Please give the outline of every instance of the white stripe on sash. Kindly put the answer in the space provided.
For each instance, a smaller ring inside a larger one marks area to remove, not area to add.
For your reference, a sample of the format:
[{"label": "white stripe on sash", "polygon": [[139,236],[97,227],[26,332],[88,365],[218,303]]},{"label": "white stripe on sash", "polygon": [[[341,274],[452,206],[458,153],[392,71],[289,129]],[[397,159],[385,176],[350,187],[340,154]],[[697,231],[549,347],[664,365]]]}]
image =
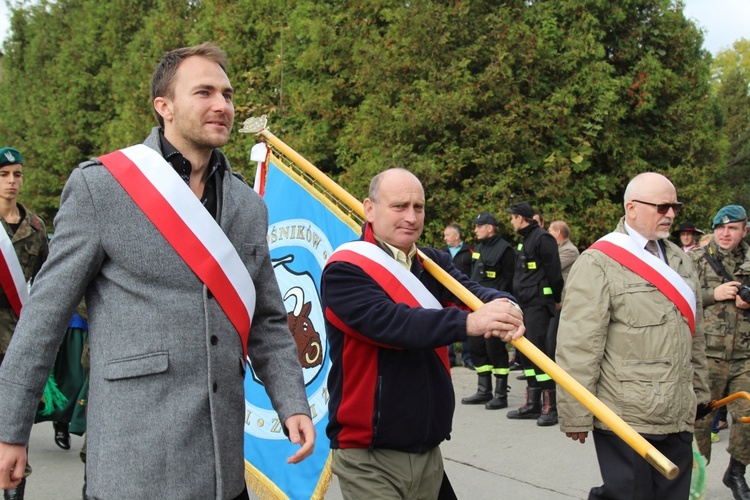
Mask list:
[{"label": "white stripe on sash", "polygon": [[200,202],[193,192],[171,166],[159,153],[145,145],[141,144],[121,150],[154,186],[208,251],[214,257],[244,305],[249,318],[254,314],[256,300],[255,288],[248,271],[231,242],[216,221]]},{"label": "white stripe on sash", "polygon": [[352,241],[339,246],[331,256],[331,259],[337,252],[344,251],[350,251],[358,254],[376,263],[384,268],[388,272],[392,274],[412,295],[422,307],[432,309],[441,309],[443,308],[439,301],[430,293],[421,281],[404,267],[375,244],[363,241]]},{"label": "white stripe on sash", "polygon": [[[9,279],[8,282],[3,281],[2,287],[7,297],[11,300],[12,292],[10,294],[7,287],[14,287],[21,307],[25,304],[29,296],[28,289],[23,271],[12,243],[11,239],[3,227],[0,228],[0,251],[12,280],[12,284]],[[16,311],[11,302],[11,306],[18,316],[20,310]],[[6,276],[5,273],[1,274]]]}]

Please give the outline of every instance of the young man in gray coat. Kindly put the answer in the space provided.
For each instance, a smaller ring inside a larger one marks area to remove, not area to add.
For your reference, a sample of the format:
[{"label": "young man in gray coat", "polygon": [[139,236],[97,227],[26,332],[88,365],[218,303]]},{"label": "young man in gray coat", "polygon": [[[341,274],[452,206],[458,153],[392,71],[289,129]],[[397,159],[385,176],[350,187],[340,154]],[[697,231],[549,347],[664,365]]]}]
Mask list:
[{"label": "young man in gray coat", "polygon": [[[0,371],[0,488],[12,488],[20,481],[34,412],[71,312],[84,294],[89,311],[91,361],[88,424],[87,496],[95,498],[248,498],[244,478],[244,397],[245,351],[265,388],[291,441],[302,446],[288,461],[296,464],[312,452],[315,436],[298,358],[266,245],[267,211],[262,199],[235,173],[219,149],[226,144],[234,120],[233,91],[226,72],[226,55],[211,43],[168,52],[158,66],[152,80],[152,101],[161,127],[154,128],[144,144],[120,152],[133,150],[146,159],[132,162],[169,180],[181,196],[169,198],[166,190],[158,192],[176,211],[181,202],[191,207],[184,231],[169,235],[176,225],[159,226],[156,221],[165,212],[163,204],[155,211],[138,201],[138,195],[150,189],[159,191],[157,182],[145,178],[128,191],[137,169],[120,178],[112,154],[83,164],[72,173],[62,193],[49,259],[39,275]],[[216,240],[178,254],[180,243],[211,229]],[[234,263],[233,272],[201,271],[207,255]],[[227,289],[243,298],[241,304],[230,304],[225,297]],[[241,286],[232,286],[239,271],[248,278]],[[208,248],[197,264],[191,257]],[[248,297],[247,283],[255,292],[252,301]],[[216,287],[217,274],[228,280]]]}]

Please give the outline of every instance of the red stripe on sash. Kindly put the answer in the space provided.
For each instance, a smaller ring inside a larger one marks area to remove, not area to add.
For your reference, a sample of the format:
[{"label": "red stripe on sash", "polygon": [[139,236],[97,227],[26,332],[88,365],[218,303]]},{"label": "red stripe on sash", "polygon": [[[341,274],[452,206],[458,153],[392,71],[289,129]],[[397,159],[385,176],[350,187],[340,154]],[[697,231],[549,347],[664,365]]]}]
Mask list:
[{"label": "red stripe on sash", "polygon": [[666,278],[633,254],[619,246],[610,242],[599,240],[589,247],[598,250],[654,285],[671,301],[676,305],[678,309],[688,322],[691,333],[693,336],[695,332],[695,316],[689,304],[683,296]]},{"label": "red stripe on sash", "polygon": [[251,320],[243,303],[232,284],[215,258],[164,197],[129,158],[119,150],[98,158],[105,166],[190,268],[209,289],[239,334],[242,344],[244,360],[247,356],[247,343],[251,324]]},{"label": "red stripe on sash", "polygon": [[4,292],[13,311],[18,318],[20,316],[23,305],[22,301],[17,289],[11,272],[9,263],[5,260],[5,255],[0,251],[0,284]]}]

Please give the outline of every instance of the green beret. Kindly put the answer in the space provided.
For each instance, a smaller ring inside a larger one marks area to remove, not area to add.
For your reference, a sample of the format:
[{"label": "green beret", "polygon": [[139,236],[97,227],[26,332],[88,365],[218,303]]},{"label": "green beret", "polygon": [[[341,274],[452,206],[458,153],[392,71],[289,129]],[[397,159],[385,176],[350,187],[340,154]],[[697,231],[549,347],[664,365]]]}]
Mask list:
[{"label": "green beret", "polygon": [[719,225],[727,224],[727,223],[744,221],[748,218],[745,210],[742,206],[736,205],[727,205],[719,210],[713,220],[712,229]]},{"label": "green beret", "polygon": [[22,156],[20,152],[13,148],[9,147],[5,147],[0,149],[0,167],[15,164],[22,164],[23,162]]}]

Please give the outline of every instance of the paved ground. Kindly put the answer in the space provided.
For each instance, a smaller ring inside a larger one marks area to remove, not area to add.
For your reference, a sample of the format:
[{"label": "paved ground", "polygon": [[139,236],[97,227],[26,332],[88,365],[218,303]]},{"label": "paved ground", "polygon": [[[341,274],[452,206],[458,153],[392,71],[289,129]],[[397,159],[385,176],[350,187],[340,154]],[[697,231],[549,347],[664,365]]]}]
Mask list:
[{"label": "paved ground", "polygon": [[[592,443],[578,444],[564,437],[557,426],[545,428],[539,427],[532,421],[514,421],[504,417],[508,410],[489,411],[480,406],[464,406],[459,403],[456,408],[453,438],[442,446],[447,472],[460,499],[478,500],[504,498],[516,500],[557,500],[586,498],[590,487],[599,484],[601,480]],[[72,450],[64,452],[54,444],[51,423],[44,423],[35,425],[31,440],[31,462],[35,470],[29,481],[26,498],[30,500],[71,500],[80,498],[83,481],[83,466],[77,455],[83,440],[74,435]],[[725,450],[728,433],[724,430],[721,435],[723,441],[714,445],[714,461],[707,468],[708,481],[707,500],[732,500],[731,492],[720,482],[728,463],[728,456]],[[453,368],[457,400],[474,392],[476,381],[475,373],[463,368]],[[522,405],[524,382],[515,380],[516,372],[511,372],[511,409]],[[334,480],[325,498],[329,500],[338,500],[342,497]]]}]

